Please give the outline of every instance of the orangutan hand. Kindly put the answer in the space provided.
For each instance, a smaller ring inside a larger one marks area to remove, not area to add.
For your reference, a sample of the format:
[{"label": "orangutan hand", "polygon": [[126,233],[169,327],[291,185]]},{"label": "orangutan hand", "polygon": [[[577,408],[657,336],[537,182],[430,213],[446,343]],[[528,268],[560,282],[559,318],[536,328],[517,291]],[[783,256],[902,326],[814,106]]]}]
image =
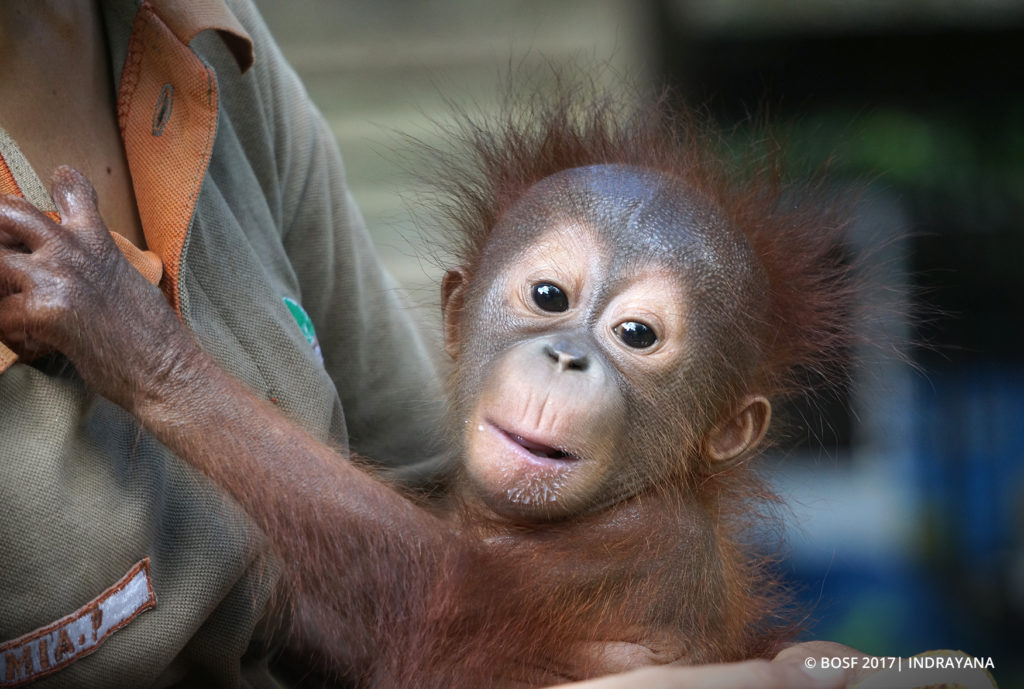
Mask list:
[{"label": "orangutan hand", "polygon": [[52,195],[63,222],[58,224],[20,197],[0,196],[0,339],[27,360],[49,350],[61,351],[76,365],[88,384],[105,396],[124,405],[136,382],[167,378],[196,347],[157,288],[151,285],[128,263],[114,243],[98,212],[96,195],[90,183],[72,168],[59,167],[53,176]]}]

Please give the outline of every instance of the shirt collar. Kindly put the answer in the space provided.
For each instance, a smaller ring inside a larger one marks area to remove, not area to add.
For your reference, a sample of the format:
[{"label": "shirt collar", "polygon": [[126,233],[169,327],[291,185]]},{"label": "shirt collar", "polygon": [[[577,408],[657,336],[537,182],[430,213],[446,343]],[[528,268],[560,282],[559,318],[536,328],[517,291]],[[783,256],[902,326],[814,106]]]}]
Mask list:
[{"label": "shirt collar", "polygon": [[213,30],[217,31],[237,62],[240,70],[244,73],[253,65],[254,59],[253,40],[223,0],[146,0],[168,27],[183,44],[188,45],[200,33],[206,30]]}]

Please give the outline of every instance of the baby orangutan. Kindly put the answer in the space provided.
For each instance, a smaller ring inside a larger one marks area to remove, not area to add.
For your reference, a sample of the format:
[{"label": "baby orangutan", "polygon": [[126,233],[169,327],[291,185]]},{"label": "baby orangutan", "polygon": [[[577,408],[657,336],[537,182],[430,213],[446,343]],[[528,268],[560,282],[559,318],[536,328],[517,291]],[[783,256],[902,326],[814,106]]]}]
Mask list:
[{"label": "baby orangutan", "polygon": [[774,397],[790,392],[798,368],[828,369],[844,340],[851,288],[833,250],[840,230],[825,208],[786,198],[768,176],[737,177],[710,153],[697,128],[658,107],[623,120],[611,106],[593,106],[582,115],[564,102],[491,130],[469,127],[463,132],[473,165],[447,178],[453,194],[447,217],[460,234],[459,266],[447,272],[442,287],[445,347],[455,363],[451,383],[451,461],[431,496],[409,496],[318,442],[222,372],[185,331],[163,297],[125,262],[102,225],[88,181],[66,167],[57,172],[52,189],[63,223],[57,225],[19,198],[0,201],[0,337],[16,349],[50,347],[66,355],[89,386],[133,413],[154,435],[234,497],[266,534],[283,571],[274,613],[289,648],[317,659],[325,671],[366,687],[537,686],[650,664],[716,662],[771,655],[792,629],[779,618],[784,598],[746,538],[762,503],[772,498],[747,467],[764,443]]}]

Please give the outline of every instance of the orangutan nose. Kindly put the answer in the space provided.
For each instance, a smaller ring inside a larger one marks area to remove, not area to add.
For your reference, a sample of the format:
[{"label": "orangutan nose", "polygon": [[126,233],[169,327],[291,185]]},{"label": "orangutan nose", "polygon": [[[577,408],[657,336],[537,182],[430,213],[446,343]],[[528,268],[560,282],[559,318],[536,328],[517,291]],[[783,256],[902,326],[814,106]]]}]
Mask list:
[{"label": "orangutan nose", "polygon": [[559,371],[574,370],[582,372],[589,367],[589,359],[586,350],[579,345],[566,340],[559,340],[554,343],[545,344],[544,351],[549,358],[558,365]]}]

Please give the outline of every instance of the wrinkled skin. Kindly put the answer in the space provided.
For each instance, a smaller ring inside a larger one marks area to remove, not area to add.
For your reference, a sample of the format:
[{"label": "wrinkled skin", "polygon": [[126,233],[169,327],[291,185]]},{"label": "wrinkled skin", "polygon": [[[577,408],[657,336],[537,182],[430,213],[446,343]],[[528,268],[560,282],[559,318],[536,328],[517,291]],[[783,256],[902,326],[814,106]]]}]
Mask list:
[{"label": "wrinkled skin", "polygon": [[[599,168],[569,171],[539,184],[504,217],[475,274],[463,267],[449,273],[443,286],[446,344],[458,367],[453,411],[466,479],[451,490],[470,511],[489,525],[482,543],[467,535],[477,527],[437,510],[425,510],[335,456],[222,373],[185,331],[161,295],[124,261],[102,224],[89,183],[69,169],[58,170],[52,189],[63,223],[55,224],[19,198],[0,199],[0,337],[25,357],[54,348],[68,356],[88,385],[131,411],[158,438],[232,494],[267,533],[292,575],[295,642],[321,655],[333,671],[354,676],[388,676],[377,660],[389,640],[376,637],[380,608],[369,617],[354,600],[397,606],[396,619],[420,612],[416,602],[428,597],[465,557],[524,564],[533,591],[558,593],[562,578],[572,581],[571,593],[605,589],[635,615],[634,622],[591,630],[578,624],[553,652],[583,648],[583,667],[544,656],[521,658],[511,639],[484,637],[479,641],[540,667],[529,683],[618,671],[641,665],[703,660],[696,640],[680,635],[679,628],[715,630],[716,591],[697,596],[678,621],[674,600],[691,581],[712,582],[721,568],[707,517],[683,501],[665,512],[662,499],[644,493],[693,453],[706,451],[713,461],[731,461],[756,447],[771,416],[767,401],[755,395],[740,400],[723,421],[706,410],[723,408],[720,400],[702,400],[717,372],[700,366],[701,351],[729,345],[717,322],[736,318],[736,304],[707,296],[723,292],[737,298],[756,295],[757,270],[742,242],[716,228],[722,221],[671,184],[644,170]],[[816,680],[794,669],[799,647],[785,651],[786,668],[775,670],[744,664],[711,668],[697,679],[728,687],[758,676],[769,686],[840,687],[844,676]],[[671,570],[677,577],[643,589],[646,598],[633,600],[637,573],[592,556],[633,542],[643,543],[635,558],[627,548],[622,560],[649,573]],[[522,526],[565,521],[560,542]],[[436,668],[438,686],[455,681],[452,668]],[[535,288],[554,285],[567,304],[548,291],[538,300]],[[547,568],[533,565],[552,553],[559,555]],[[418,685],[429,686],[429,677],[418,670]],[[498,610],[520,611],[513,599]],[[468,600],[471,610],[486,606],[482,600]],[[737,350],[739,360],[756,354]],[[618,639],[602,634],[619,628]]]},{"label": "wrinkled skin", "polygon": [[180,325],[168,316],[168,305],[159,290],[148,283],[121,255],[106,229],[96,206],[96,196],[88,182],[69,168],[59,168],[53,179],[53,198],[63,222],[59,226],[22,199],[8,196],[3,200],[0,241],[0,338],[27,360],[56,349],[73,361],[87,384],[127,408],[133,391],[160,387],[173,379],[178,357],[162,342],[180,340]]}]

